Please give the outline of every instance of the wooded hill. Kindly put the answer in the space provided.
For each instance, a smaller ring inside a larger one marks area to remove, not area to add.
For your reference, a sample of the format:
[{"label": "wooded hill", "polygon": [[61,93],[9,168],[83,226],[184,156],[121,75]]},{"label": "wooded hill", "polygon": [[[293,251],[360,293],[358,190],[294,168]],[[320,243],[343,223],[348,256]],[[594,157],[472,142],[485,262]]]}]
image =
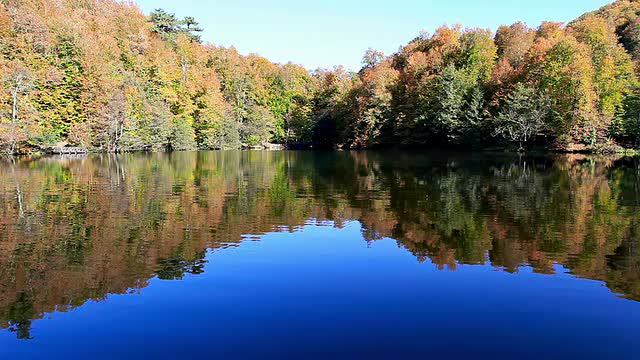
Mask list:
[{"label": "wooded hill", "polygon": [[173,150],[236,148],[270,143],[359,148],[406,146],[452,146],[470,148],[504,146],[519,148],[534,146],[565,150],[615,151],[621,145],[631,147],[640,145],[640,90],[638,82],[638,62],[640,58],[640,0],[620,0],[565,25],[548,21],[533,29],[522,23],[499,27],[495,33],[488,29],[468,29],[458,25],[441,27],[432,34],[422,33],[390,57],[370,49],[363,58],[363,68],[355,74],[340,68],[310,71],[294,64],[275,64],[257,55],[242,56],[234,49],[202,43],[196,18],[180,19],[160,9],[146,16],[133,3],[110,0],[0,0],[0,80],[0,145],[5,153],[35,152],[60,142],[102,151]]}]

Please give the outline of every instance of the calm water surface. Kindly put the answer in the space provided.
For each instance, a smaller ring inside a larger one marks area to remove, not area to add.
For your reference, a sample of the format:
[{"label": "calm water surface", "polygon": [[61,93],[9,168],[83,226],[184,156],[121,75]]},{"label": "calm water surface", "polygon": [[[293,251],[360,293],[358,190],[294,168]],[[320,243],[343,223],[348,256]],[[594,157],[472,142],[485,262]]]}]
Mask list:
[{"label": "calm water surface", "polygon": [[640,173],[638,159],[573,155],[534,157],[487,154],[384,153],[367,152],[196,152],[167,154],[94,155],[89,157],[29,159],[0,162],[0,359],[322,359],[399,358],[422,359],[462,358],[501,359],[640,359]]}]

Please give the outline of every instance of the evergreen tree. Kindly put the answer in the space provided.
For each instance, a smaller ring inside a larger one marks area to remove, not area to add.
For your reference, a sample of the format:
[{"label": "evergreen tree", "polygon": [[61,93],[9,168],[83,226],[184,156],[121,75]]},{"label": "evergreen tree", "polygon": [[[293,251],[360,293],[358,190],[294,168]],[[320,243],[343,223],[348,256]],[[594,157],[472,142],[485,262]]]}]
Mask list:
[{"label": "evergreen tree", "polygon": [[463,109],[465,102],[465,86],[460,72],[453,65],[449,65],[444,71],[438,83],[437,92],[434,98],[435,103],[433,107],[433,131],[440,136],[445,137],[450,141],[456,143],[461,140],[461,134]]},{"label": "evergreen tree", "polygon": [[199,24],[194,18],[189,16],[184,18],[183,20],[179,20],[174,14],[169,13],[162,9],[156,9],[150,13],[148,21],[152,23],[151,30],[159,35],[164,40],[175,40],[179,34],[186,34],[192,42],[201,43],[201,36],[196,34],[204,30],[198,26]]},{"label": "evergreen tree", "polygon": [[471,144],[476,145],[481,143],[483,130],[482,128],[485,117],[484,115],[485,107],[484,92],[478,87],[474,87],[471,91],[470,98],[466,101],[463,113],[463,122],[461,126],[461,141],[467,144]]},{"label": "evergreen tree", "polygon": [[176,35],[181,31],[181,22],[176,18],[175,14],[171,14],[162,9],[156,9],[151,12],[149,16],[149,20],[153,25],[151,26],[151,30],[159,35],[162,39],[167,40],[171,40],[175,39]]}]

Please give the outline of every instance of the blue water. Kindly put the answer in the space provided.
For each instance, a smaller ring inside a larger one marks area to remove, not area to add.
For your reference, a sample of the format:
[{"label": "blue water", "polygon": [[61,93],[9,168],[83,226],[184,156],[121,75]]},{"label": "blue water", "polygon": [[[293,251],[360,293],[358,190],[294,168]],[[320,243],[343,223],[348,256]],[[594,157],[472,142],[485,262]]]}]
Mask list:
[{"label": "blue water", "polygon": [[105,301],[88,303],[71,312],[48,314],[33,324],[33,340],[16,342],[13,333],[0,332],[0,354],[10,359],[113,359],[156,358],[169,359],[202,358],[240,359],[254,358],[343,359],[376,358],[488,358],[523,359],[555,358],[578,359],[633,359],[639,350],[640,311],[637,302],[616,297],[601,282],[575,278],[565,273],[552,276],[532,273],[531,268],[521,268],[517,275],[499,271],[490,266],[461,266],[455,271],[440,271],[431,262],[420,263],[407,251],[399,248],[394,240],[386,239],[369,246],[362,236],[359,222],[351,222],[343,229],[326,226],[307,226],[295,233],[271,233],[259,237],[260,241],[246,241],[240,246],[207,253],[205,273],[178,281],[150,280],[148,287],[128,295],[110,295]]}]

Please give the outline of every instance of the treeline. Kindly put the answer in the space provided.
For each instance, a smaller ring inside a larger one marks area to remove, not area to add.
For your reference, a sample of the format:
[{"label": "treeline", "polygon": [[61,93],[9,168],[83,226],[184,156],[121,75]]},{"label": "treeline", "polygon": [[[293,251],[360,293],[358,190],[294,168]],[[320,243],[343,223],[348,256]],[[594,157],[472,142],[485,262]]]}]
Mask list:
[{"label": "treeline", "polygon": [[465,29],[460,26],[443,26],[431,35],[423,33],[390,57],[371,49],[364,56],[362,69],[355,74],[341,69],[309,71],[295,64],[276,64],[256,55],[241,56],[235,49],[202,44],[198,22],[190,16],[182,20],[160,9],[146,16],[132,3],[109,0],[2,0],[0,10],[0,76],[3,82],[0,98],[0,146],[8,153],[29,152],[60,143],[87,147],[99,151],[215,149],[261,146],[269,143],[357,148],[404,146],[454,146],[470,148],[500,146],[524,148],[536,145],[554,149],[608,151],[640,145],[640,96],[637,62],[640,56],[640,0],[621,0],[566,25],[548,22],[532,29],[521,23],[500,27],[495,34],[487,29]]}]

